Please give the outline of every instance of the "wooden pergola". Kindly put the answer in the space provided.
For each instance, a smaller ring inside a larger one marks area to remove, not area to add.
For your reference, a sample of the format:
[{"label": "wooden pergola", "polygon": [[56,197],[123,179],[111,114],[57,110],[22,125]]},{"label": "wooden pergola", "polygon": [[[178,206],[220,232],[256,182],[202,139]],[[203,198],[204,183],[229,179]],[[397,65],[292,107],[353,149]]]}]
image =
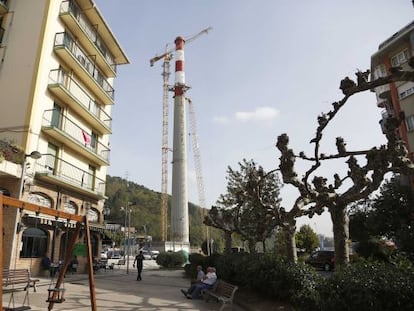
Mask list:
[{"label": "wooden pergola", "polygon": [[[42,214],[69,221],[73,221],[76,222],[76,226],[75,231],[70,240],[62,268],[60,270],[54,289],[52,289],[52,294],[49,300],[48,310],[52,310],[55,302],[57,302],[58,294],[64,279],[64,277],[70,263],[76,240],[77,240],[83,225],[86,233],[87,247],[87,264],[89,279],[90,298],[92,311],[97,311],[96,300],[95,287],[93,267],[91,239],[88,220],[86,216],[75,215],[22,201],[17,199],[5,196],[0,191],[0,225],[3,230],[3,210],[4,206],[18,208],[16,209],[31,211],[37,214]],[[0,255],[0,276],[3,277],[3,257]],[[3,290],[1,287],[0,292],[0,303],[3,311]],[[0,236],[0,251],[3,247],[3,233]]]}]

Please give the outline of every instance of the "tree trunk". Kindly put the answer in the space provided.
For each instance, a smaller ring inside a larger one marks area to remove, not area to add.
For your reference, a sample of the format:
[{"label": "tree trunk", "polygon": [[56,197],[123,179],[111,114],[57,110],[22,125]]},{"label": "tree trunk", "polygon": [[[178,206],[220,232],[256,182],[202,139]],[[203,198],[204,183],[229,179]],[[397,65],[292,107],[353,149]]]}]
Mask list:
[{"label": "tree trunk", "polygon": [[230,231],[224,231],[225,247],[225,252],[226,254],[230,254],[231,253],[232,239],[232,232]]},{"label": "tree trunk", "polygon": [[256,253],[256,241],[254,240],[248,240],[248,243],[249,251],[252,255],[252,253]]},{"label": "tree trunk", "polygon": [[288,261],[292,263],[297,263],[297,253],[296,249],[295,232],[296,228],[295,224],[284,224],[283,227],[283,231],[285,239],[286,248],[287,256]]},{"label": "tree trunk", "polygon": [[335,269],[340,270],[344,266],[346,266],[349,262],[349,217],[347,211],[347,206],[337,205],[337,206],[330,208],[329,211],[331,215],[331,219],[333,224],[334,241],[335,253]]},{"label": "tree trunk", "polygon": [[265,240],[263,241],[262,242],[263,253],[266,253],[266,245]]}]

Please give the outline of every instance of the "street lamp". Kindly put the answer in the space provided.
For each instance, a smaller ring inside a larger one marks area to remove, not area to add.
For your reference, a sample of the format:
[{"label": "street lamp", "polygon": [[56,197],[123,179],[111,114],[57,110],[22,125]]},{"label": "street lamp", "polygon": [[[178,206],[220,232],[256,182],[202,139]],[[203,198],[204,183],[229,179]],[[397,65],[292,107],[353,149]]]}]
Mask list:
[{"label": "street lamp", "polygon": [[[130,203],[131,202],[127,202],[127,207],[120,207],[122,208],[120,209],[125,211],[125,231],[127,227],[127,218],[128,220],[128,231],[126,235],[124,234],[124,238],[126,236],[127,244],[126,248],[127,258],[126,262],[127,266],[127,274],[129,274],[129,264],[130,246],[130,223],[131,209],[129,208],[128,207]],[[125,251],[125,243],[124,245],[124,253]]]},{"label": "street lamp", "polygon": [[24,177],[25,177],[26,169],[26,161],[29,157],[36,160],[41,158],[42,155],[37,151],[33,151],[29,154],[25,154],[24,157],[22,164],[21,175],[19,189],[18,198],[21,199],[23,195]]}]

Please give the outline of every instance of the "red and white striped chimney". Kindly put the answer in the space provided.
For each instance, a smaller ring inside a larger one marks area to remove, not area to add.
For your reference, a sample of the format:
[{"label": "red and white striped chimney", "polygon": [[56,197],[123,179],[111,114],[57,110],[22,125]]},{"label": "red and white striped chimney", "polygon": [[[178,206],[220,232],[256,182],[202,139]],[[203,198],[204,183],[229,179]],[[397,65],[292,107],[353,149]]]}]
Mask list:
[{"label": "red and white striped chimney", "polygon": [[184,94],[185,79],[184,64],[184,46],[185,40],[181,37],[177,37],[174,42],[175,42],[176,47],[175,58],[176,59],[175,64],[175,85],[174,90],[175,96],[179,96]]}]

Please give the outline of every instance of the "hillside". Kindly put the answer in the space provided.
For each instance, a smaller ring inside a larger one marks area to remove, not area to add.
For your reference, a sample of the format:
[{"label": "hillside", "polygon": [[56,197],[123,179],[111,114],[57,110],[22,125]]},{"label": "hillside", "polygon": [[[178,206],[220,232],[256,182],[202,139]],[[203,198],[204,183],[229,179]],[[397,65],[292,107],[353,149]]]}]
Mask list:
[{"label": "hillside", "polygon": [[[141,235],[147,234],[152,236],[154,241],[160,241],[160,226],[161,220],[160,215],[161,193],[149,189],[143,186],[119,177],[108,176],[106,180],[106,195],[108,198],[105,203],[105,208],[110,210],[110,214],[106,216],[106,223],[116,223],[124,225],[125,221],[125,214],[121,207],[126,206],[128,201],[131,209],[131,226],[136,227],[138,234]],[[190,241],[191,245],[201,245],[203,238],[203,233],[204,227],[199,206],[189,203]],[[169,195],[168,202],[168,224],[170,221],[171,197]]]}]

